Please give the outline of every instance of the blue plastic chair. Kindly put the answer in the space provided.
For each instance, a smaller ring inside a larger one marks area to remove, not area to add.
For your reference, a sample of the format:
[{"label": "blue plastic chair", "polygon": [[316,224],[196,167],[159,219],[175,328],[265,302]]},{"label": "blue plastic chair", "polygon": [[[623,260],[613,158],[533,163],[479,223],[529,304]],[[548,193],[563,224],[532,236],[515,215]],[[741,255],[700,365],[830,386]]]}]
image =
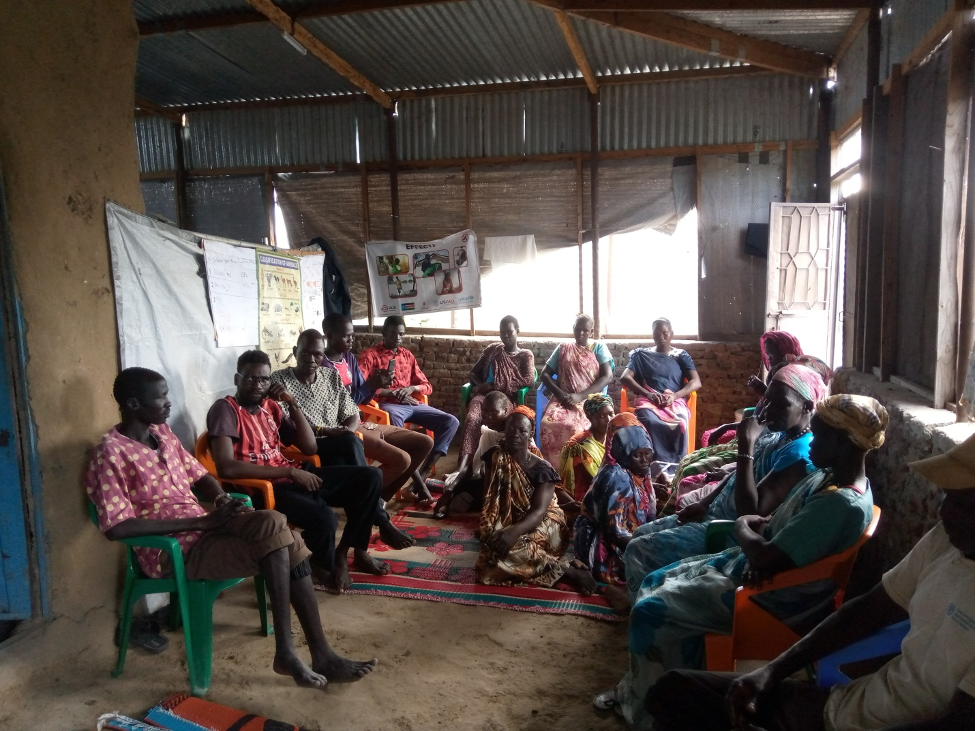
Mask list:
[{"label": "blue plastic chair", "polygon": [[852,680],[839,669],[841,665],[900,652],[902,642],[909,630],[910,620],[906,620],[889,626],[880,631],[822,659],[817,662],[816,681],[819,687],[829,689],[836,685],[847,685]]},{"label": "blue plastic chair", "polygon": [[[545,385],[541,380],[536,390],[536,435],[535,433],[536,444],[539,445],[541,438],[541,420],[543,412],[551,398],[545,394]],[[607,395],[607,385],[602,390],[603,395]],[[554,381],[559,380],[555,373],[551,376]]]}]

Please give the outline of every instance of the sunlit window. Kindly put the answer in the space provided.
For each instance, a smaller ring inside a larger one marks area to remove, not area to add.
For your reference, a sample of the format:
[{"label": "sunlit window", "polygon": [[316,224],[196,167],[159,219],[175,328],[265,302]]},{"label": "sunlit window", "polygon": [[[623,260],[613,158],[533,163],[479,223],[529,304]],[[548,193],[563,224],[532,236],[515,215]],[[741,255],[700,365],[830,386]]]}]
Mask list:
[{"label": "sunlit window", "polygon": [[847,167],[860,160],[861,156],[861,134],[860,127],[856,127],[853,131],[842,140],[836,151],[832,174]]}]

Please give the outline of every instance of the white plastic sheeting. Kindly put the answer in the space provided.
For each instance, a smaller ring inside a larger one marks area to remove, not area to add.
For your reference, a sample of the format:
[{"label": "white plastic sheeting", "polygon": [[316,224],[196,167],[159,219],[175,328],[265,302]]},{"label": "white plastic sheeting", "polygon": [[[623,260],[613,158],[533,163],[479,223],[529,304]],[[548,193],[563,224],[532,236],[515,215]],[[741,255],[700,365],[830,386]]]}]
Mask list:
[{"label": "white plastic sheeting", "polygon": [[106,212],[113,276],[122,368],[137,366],[159,371],[167,380],[172,407],[169,424],[185,446],[192,450],[195,439],[204,430],[207,411],[215,400],[233,392],[233,377],[238,356],[248,348],[217,348],[208,303],[205,272],[199,236],[155,221],[107,201]]}]

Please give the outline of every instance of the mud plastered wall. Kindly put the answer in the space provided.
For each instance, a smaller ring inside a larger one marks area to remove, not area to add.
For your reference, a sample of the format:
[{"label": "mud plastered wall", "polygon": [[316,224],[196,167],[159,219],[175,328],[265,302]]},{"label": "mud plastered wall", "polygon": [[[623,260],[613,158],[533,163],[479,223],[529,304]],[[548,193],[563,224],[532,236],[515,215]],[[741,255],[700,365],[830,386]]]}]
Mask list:
[{"label": "mud plastered wall", "polygon": [[[698,395],[697,421],[698,437],[704,430],[733,420],[736,409],[755,404],[756,399],[745,385],[751,374],[756,374],[760,366],[759,344],[739,342],[674,341],[674,346],[688,350],[696,365],[703,385]],[[489,337],[409,336],[405,340],[405,346],[415,354],[421,367],[433,385],[432,406],[454,414],[460,413],[460,387],[468,381],[469,372],[486,346],[498,339]],[[654,346],[652,341],[626,341],[604,340],[615,360],[615,379],[608,392],[619,407],[620,377],[628,362],[628,353],[635,348]],[[520,346],[534,352],[537,371],[541,372],[552,352],[562,341],[554,339],[520,339]],[[379,333],[357,333],[355,346],[358,352],[381,341]]]},{"label": "mud plastered wall", "polygon": [[122,551],[101,537],[89,521],[81,479],[89,448],[119,419],[110,389],[117,370],[118,355],[113,294],[104,212],[105,199],[142,211],[133,128],[134,80],[138,37],[130,0],[36,0],[3,4],[0,43],[0,151],[8,207],[14,271],[26,327],[28,396],[37,431],[40,462],[44,542],[47,558],[47,581],[53,617],[79,622],[91,608],[116,606]]}]

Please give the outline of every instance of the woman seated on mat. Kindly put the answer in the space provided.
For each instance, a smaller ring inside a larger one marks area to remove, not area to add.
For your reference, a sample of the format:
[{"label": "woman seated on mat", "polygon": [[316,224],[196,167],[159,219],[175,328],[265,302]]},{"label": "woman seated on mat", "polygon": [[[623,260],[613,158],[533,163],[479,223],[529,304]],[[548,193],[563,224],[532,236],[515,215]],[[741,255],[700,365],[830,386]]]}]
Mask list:
[{"label": "woman seated on mat", "polygon": [[692,392],[701,388],[701,382],[691,358],[687,352],[670,346],[673,333],[670,321],[660,317],[653,324],[653,336],[657,347],[636,349],[631,352],[628,366],[621,377],[621,384],[636,394],[635,413],[648,432],[656,454],[656,460],[667,465],[677,464],[686,453],[689,437],[687,433],[690,414],[686,399]]},{"label": "woman seated on mat", "polygon": [[[733,627],[733,596],[739,586],[758,587],[783,571],[808,565],[853,546],[870,523],[873,512],[872,492],[865,474],[865,453],[882,445],[888,418],[886,410],[873,398],[843,394],[819,402],[812,422],[811,458],[819,469],[801,480],[773,516],[743,515],[736,520],[734,534],[739,544],[718,554],[695,556],[655,571],[643,581],[630,617],[630,670],[609,698],[603,693],[594,702],[619,702],[631,729],[652,728],[651,720],[644,707],[648,689],[667,670],[705,668],[704,634],[731,634]],[[801,634],[829,613],[838,587],[829,579],[778,590],[753,599],[766,611]]]},{"label": "woman seated on mat", "polygon": [[596,583],[588,570],[570,564],[565,555],[569,542],[569,532],[564,514],[557,504],[555,489],[560,477],[549,463],[529,451],[534,428],[532,410],[519,406],[506,420],[504,439],[500,445],[491,449],[483,458],[485,466],[485,492],[478,533],[482,546],[476,565],[478,582],[484,584],[508,584],[524,582],[550,588],[558,582],[568,583],[585,596],[595,593]]},{"label": "woman seated on mat", "polygon": [[517,401],[517,393],[520,389],[533,386],[535,379],[534,356],[530,350],[520,348],[518,341],[519,326],[516,318],[509,314],[500,321],[500,343],[493,343],[486,348],[470,372],[469,379],[472,391],[466,412],[459,461],[455,472],[463,472],[467,469],[478,446],[482,421],[482,408],[486,395],[493,391],[503,392],[514,405]]},{"label": "woman seated on mat", "polygon": [[614,405],[612,399],[607,395],[596,393],[588,396],[583,404],[583,412],[589,423],[589,429],[576,433],[566,442],[561,450],[556,464],[562,480],[563,487],[578,502],[582,501],[605,457],[605,440],[608,424],[614,416]]},{"label": "woman seated on mat", "polygon": [[588,426],[588,419],[581,406],[589,395],[600,393],[613,378],[613,358],[605,345],[599,341],[589,342],[593,334],[594,321],[589,315],[579,314],[573,327],[574,342],[563,343],[554,350],[541,373],[540,380],[550,395],[550,399],[540,418],[540,448],[546,460],[557,465],[561,448],[572,436]]},{"label": "woman seated on mat", "polygon": [[[759,400],[756,407],[758,411],[761,407],[766,388],[770,384],[773,373],[777,368],[786,363],[787,356],[799,357],[803,355],[800,344],[796,337],[785,331],[767,331],[760,336],[760,341],[762,365],[767,371],[767,378],[765,383],[758,375],[751,375],[746,384]],[[730,441],[735,438],[736,423],[728,423],[704,432],[702,436],[702,446],[712,446]]]},{"label": "woman seated on mat", "polygon": [[582,511],[574,526],[574,555],[586,564],[597,581],[607,584],[625,584],[624,552],[636,528],[656,518],[656,498],[649,474],[649,470],[654,454],[649,437],[643,426],[631,426],[615,430],[608,454],[590,489],[584,497]]}]

